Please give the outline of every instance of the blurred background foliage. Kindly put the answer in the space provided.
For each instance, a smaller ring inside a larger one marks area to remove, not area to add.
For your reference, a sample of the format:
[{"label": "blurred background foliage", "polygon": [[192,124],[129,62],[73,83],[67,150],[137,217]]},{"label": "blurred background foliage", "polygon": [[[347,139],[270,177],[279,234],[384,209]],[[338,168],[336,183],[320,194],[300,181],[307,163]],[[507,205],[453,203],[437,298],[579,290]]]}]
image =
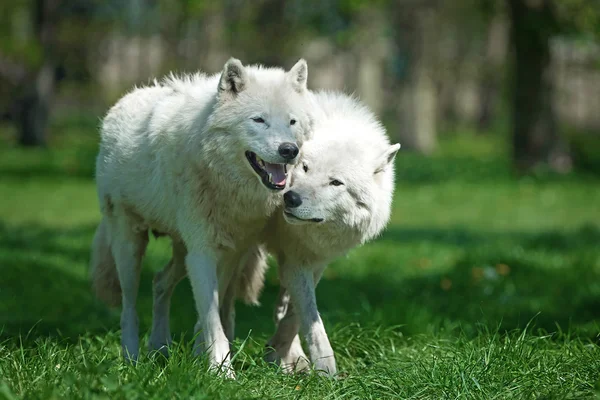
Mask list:
[{"label": "blurred background foliage", "polygon": [[292,0],[220,1],[198,0],[11,0],[0,4],[0,115],[7,139],[1,143],[28,146],[53,146],[52,122],[61,116],[85,115],[97,121],[114,101],[135,84],[143,84],[170,71],[191,72],[200,69],[210,73],[218,72],[229,57],[234,56],[245,62],[289,67],[301,56],[309,61],[309,87],[354,91],[383,118],[391,136],[406,148],[431,155],[442,136],[472,133],[503,136],[515,171],[522,173],[542,171],[570,172],[574,167],[598,171],[600,162],[600,0]]},{"label": "blurred background foliage", "polygon": [[[597,358],[600,327],[600,95],[600,0],[116,0],[0,0],[0,355],[0,397],[11,390],[25,398],[69,398],[107,391],[103,375],[110,374],[130,396],[185,393],[186,388],[217,390],[224,397],[257,397],[256,387],[263,386],[299,395],[297,381],[271,381],[270,374],[244,387],[232,382],[231,392],[197,377],[196,368],[180,357],[158,374],[153,363],[133,374],[114,361],[119,357],[119,334],[105,332],[119,328],[119,310],[110,310],[91,295],[88,278],[89,248],[100,217],[93,175],[99,139],[98,126],[107,109],[133,86],[146,84],[170,71],[219,73],[228,58],[289,68],[302,56],[309,62],[309,88],[342,90],[356,94],[380,116],[393,140],[403,144],[396,162],[396,190],[391,221],[381,237],[328,266],[318,289],[319,307],[342,369],[361,379],[353,386],[312,385],[312,377],[302,382],[318,398],[360,393],[376,398],[394,383],[408,397],[426,397],[525,398],[583,398],[599,388]],[[238,344],[251,333],[249,375],[253,378],[265,371],[258,363],[267,335],[272,334],[272,306],[278,293],[277,270],[269,269],[260,307],[240,307],[236,317]],[[169,240],[156,240],[149,247],[138,298],[141,332],[148,333],[152,318],[152,275],[171,258]],[[176,340],[192,338],[195,314],[189,282],[177,287],[172,304],[172,331]],[[501,335],[517,328],[518,341]],[[353,378],[337,381],[336,385],[352,384]]]}]

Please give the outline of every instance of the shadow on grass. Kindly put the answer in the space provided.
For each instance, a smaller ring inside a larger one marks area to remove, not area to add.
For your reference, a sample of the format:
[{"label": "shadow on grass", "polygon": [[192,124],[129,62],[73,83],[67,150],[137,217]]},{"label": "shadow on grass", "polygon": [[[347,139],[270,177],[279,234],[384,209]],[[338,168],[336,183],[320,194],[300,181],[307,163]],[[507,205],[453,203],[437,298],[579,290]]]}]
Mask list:
[{"label": "shadow on grass", "polygon": [[110,324],[110,314],[106,308],[92,300],[88,282],[82,278],[83,274],[82,266],[86,264],[89,256],[89,249],[82,246],[82,237],[91,238],[95,227],[88,226],[70,230],[64,229],[53,229],[32,225],[13,228],[0,224],[0,264],[2,265],[0,285],[0,325],[2,329],[1,336],[25,335],[31,330],[31,339],[38,335],[56,335],[75,336],[80,332],[88,330],[96,331],[103,328],[106,323]]},{"label": "shadow on grass", "polygon": [[457,154],[447,154],[429,157],[410,152],[404,153],[396,158],[395,178],[398,184],[409,185],[434,184],[451,182],[470,183],[513,183],[519,179],[525,179],[542,185],[545,184],[578,181],[592,182],[597,184],[599,176],[597,172],[590,171],[586,169],[577,169],[567,174],[561,174],[546,170],[541,170],[521,177],[513,168],[508,157],[503,154],[475,156],[465,151],[465,155]]},{"label": "shadow on grass", "polygon": [[549,332],[560,330],[569,331],[574,335],[596,340],[600,330],[600,274],[587,263],[577,262],[568,270],[553,270],[525,263],[519,260],[503,257],[501,262],[491,259],[486,263],[467,258],[460,260],[446,273],[433,273],[415,278],[404,279],[393,286],[385,276],[371,276],[362,282],[353,281],[342,278],[323,282],[319,289],[320,309],[331,322],[343,324],[347,321],[356,321],[367,324],[375,322],[384,325],[403,325],[402,331],[409,335],[422,333],[459,330],[468,336],[476,335],[482,326],[495,330],[523,329],[533,320],[532,327]]},{"label": "shadow on grass", "polygon": [[575,251],[596,249],[600,241],[600,229],[591,223],[579,227],[579,229],[572,232],[553,230],[537,233],[509,232],[505,231],[499,232],[488,232],[474,231],[462,226],[458,226],[442,229],[434,227],[412,228],[403,228],[399,226],[391,226],[385,231],[380,240],[401,243],[411,243],[428,242],[454,246],[469,247],[502,242],[509,243],[514,246],[516,242],[525,249],[534,250]]},{"label": "shadow on grass", "polygon": [[[0,175],[5,179],[17,180],[19,181],[31,179],[40,180],[62,180],[67,179],[90,180],[94,179],[95,163],[95,158],[98,148],[87,145],[74,149],[69,149],[69,151],[56,151],[36,149],[30,150],[26,150],[21,149],[17,152],[12,152],[8,155],[12,157],[18,156],[17,153],[23,153],[23,159],[7,162],[0,162]],[[0,152],[0,157],[5,156]]]},{"label": "shadow on grass", "polygon": [[87,132],[76,132],[68,134],[66,138],[55,140],[59,143],[54,144],[49,148],[22,148],[14,144],[5,144],[0,141],[0,176],[7,180],[14,180],[19,181],[33,179],[39,181],[73,179],[82,180],[92,180],[94,176],[96,155],[98,151],[98,137]]},{"label": "shadow on grass", "polygon": [[[445,273],[422,271],[416,277],[404,278],[374,273],[359,281],[345,277],[322,281],[317,291],[321,311],[330,325],[356,322],[388,325],[403,324],[405,334],[411,334],[460,328],[463,333],[476,334],[480,325],[505,329],[523,328],[534,316],[536,327],[555,332],[558,326],[587,338],[593,337],[599,332],[597,322],[600,317],[600,276],[596,246],[600,238],[599,230],[589,226],[572,233],[547,232],[537,235],[511,234],[524,249],[549,248],[559,250],[576,245],[582,246],[565,268],[551,268],[538,261],[495,252],[464,258],[451,265]],[[59,336],[72,340],[85,332],[102,333],[119,327],[119,310],[110,310],[93,298],[87,278],[89,247],[95,226],[85,226],[75,229],[56,229],[39,226],[24,226],[14,229],[0,224],[0,338],[5,339],[28,334],[27,341],[42,336]],[[439,241],[459,246],[469,243],[484,243],[495,240],[495,233],[424,229],[390,232],[382,239],[396,241]],[[244,337],[251,329],[255,337],[272,333],[272,307],[278,288],[268,283],[262,298],[263,307],[239,307],[237,314],[238,337]],[[195,320],[195,313],[189,283],[185,281],[176,290],[172,304],[172,333],[177,337],[184,333],[189,340]],[[151,283],[153,272],[163,260],[149,258],[143,271],[139,299],[139,311],[142,332],[147,334],[151,319]],[[388,271],[395,271],[397,267],[389,265]]]},{"label": "shadow on grass", "polygon": [[488,158],[469,156],[457,156],[445,155],[442,157],[427,157],[414,153],[408,153],[396,158],[396,182],[406,184],[429,184],[459,180],[469,182],[478,182],[490,180],[499,181],[505,181],[513,178],[508,161],[501,157]]}]

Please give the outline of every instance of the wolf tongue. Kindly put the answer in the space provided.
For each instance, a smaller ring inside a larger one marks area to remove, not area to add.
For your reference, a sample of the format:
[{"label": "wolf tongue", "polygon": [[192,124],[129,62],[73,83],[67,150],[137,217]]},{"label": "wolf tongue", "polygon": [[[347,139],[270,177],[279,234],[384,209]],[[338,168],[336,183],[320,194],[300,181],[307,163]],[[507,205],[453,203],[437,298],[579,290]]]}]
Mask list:
[{"label": "wolf tongue", "polygon": [[286,176],[284,166],[283,164],[274,164],[265,162],[264,165],[265,170],[273,177],[271,179],[273,184],[280,185],[280,186],[285,185],[286,181]]}]

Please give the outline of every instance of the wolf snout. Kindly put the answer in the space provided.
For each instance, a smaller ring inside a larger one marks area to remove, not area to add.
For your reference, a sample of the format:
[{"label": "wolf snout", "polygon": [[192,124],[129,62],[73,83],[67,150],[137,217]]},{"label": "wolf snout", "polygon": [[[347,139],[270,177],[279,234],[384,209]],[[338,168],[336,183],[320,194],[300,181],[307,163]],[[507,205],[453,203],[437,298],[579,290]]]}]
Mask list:
[{"label": "wolf snout", "polygon": [[297,193],[293,191],[289,191],[284,194],[284,202],[287,208],[295,208],[299,207],[302,203],[302,201],[301,196]]},{"label": "wolf snout", "polygon": [[297,156],[299,152],[299,148],[298,147],[295,143],[288,142],[284,142],[279,146],[278,151],[281,157],[282,157],[287,160],[293,160]]}]

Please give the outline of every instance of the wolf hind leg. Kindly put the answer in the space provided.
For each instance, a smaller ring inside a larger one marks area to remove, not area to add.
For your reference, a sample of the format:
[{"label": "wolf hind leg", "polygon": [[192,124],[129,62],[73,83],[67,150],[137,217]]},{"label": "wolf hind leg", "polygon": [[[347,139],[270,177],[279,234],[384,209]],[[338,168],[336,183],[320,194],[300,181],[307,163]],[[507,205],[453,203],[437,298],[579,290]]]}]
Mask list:
[{"label": "wolf hind leg", "polygon": [[122,294],[122,308],[120,324],[121,328],[121,340],[123,355],[127,361],[136,362],[139,354],[139,323],[136,306],[142,258],[146,250],[148,239],[148,231],[140,228],[135,219],[123,213],[112,217],[107,220],[111,236],[111,249],[117,271]]},{"label": "wolf hind leg", "polygon": [[170,330],[170,304],[172,295],[179,282],[186,276],[185,261],[185,256],[187,251],[184,244],[178,240],[173,240],[172,245],[172,257],[164,268],[155,275],[153,282],[153,313],[151,334],[148,346],[150,351],[158,351],[166,357],[168,356],[168,349],[172,342]]},{"label": "wolf hind leg", "polygon": [[111,239],[107,219],[103,217],[98,226],[95,233],[92,244],[89,271],[93,291],[97,297],[109,306],[118,306],[121,304],[122,296],[119,280],[114,258],[110,247]]}]

